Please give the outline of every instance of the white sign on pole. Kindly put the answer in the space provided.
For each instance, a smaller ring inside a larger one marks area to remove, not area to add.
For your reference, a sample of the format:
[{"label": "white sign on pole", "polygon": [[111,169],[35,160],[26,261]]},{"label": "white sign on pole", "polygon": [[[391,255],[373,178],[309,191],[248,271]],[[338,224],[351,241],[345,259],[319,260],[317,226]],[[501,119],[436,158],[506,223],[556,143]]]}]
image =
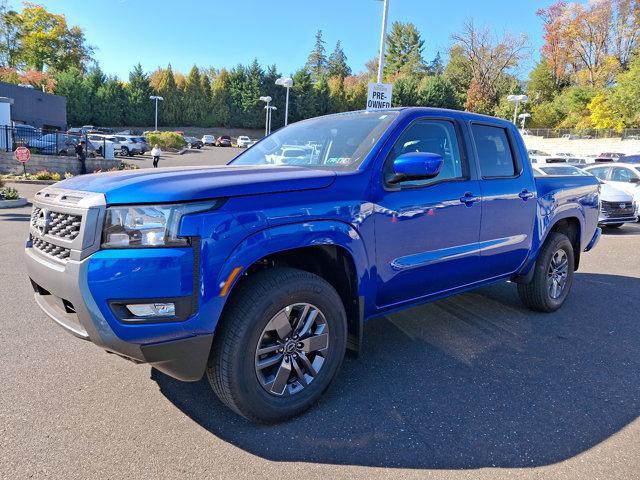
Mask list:
[{"label": "white sign on pole", "polygon": [[366,110],[375,110],[391,108],[392,92],[393,85],[391,84],[369,82],[368,87],[367,103]]}]

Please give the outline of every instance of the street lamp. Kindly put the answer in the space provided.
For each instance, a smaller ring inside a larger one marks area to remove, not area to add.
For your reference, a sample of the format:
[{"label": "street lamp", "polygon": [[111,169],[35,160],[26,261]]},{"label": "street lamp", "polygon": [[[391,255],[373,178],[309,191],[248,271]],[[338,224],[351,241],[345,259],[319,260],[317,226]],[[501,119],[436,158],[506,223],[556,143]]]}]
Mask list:
[{"label": "street lamp", "polygon": [[286,88],[286,95],[285,112],[285,116],[284,125],[287,126],[288,122],[288,115],[289,95],[289,91],[293,84],[293,79],[288,77],[286,78],[281,77],[276,80],[274,84],[282,86]]},{"label": "street lamp", "polygon": [[270,110],[269,106],[272,99],[272,97],[268,96],[262,96],[258,99],[266,103],[265,129],[265,135],[266,137],[269,133]]},{"label": "street lamp", "polygon": [[377,83],[382,83],[383,79],[383,72],[385,60],[385,52],[386,34],[388,11],[388,0],[383,0],[383,11],[381,33],[380,39],[379,54],[378,68],[377,77]]},{"label": "street lamp", "polygon": [[272,112],[273,110],[277,110],[277,107],[268,105],[264,107],[267,111],[268,118],[267,122],[268,128],[267,126],[268,134],[272,133],[271,132],[271,128],[272,120],[271,121],[272,116]]},{"label": "street lamp", "polygon": [[164,101],[163,97],[153,95],[149,97],[149,98],[155,101],[155,131],[158,131],[158,101]]},{"label": "street lamp", "polygon": [[528,101],[528,96],[524,95],[508,95],[506,99],[510,102],[515,103],[515,107],[513,119],[513,122],[515,125],[518,117],[518,111],[520,104]]},{"label": "street lamp", "polygon": [[531,114],[527,113],[523,113],[519,115],[518,116],[518,117],[521,121],[521,130],[523,130],[525,129],[525,125],[526,119],[531,117]]}]

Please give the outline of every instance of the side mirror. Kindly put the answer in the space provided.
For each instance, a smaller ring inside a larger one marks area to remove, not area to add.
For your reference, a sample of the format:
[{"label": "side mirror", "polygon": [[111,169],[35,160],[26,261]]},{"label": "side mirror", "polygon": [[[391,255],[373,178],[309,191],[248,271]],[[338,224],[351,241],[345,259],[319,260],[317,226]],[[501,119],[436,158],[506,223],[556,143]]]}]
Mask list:
[{"label": "side mirror", "polygon": [[633,177],[631,178],[630,178],[629,182],[632,183],[636,184],[640,184],[640,177]]},{"label": "side mirror", "polygon": [[388,179],[388,183],[394,184],[409,180],[431,179],[437,176],[441,171],[444,161],[443,157],[438,154],[426,152],[410,152],[399,155],[393,162],[391,178]]}]

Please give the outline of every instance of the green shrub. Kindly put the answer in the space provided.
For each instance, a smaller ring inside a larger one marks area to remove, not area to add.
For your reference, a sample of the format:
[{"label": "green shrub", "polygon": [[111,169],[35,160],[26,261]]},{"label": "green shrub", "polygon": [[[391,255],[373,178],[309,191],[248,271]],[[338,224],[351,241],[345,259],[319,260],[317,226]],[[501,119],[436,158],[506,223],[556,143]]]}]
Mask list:
[{"label": "green shrub", "polygon": [[61,180],[61,176],[60,174],[56,172],[52,172],[51,175],[51,180],[57,181],[56,182]]},{"label": "green shrub", "polygon": [[65,172],[64,177],[66,179],[72,178],[74,176],[73,174],[69,172]]},{"label": "green shrub", "polygon": [[162,149],[180,149],[184,147],[186,143],[183,136],[177,133],[173,132],[147,132],[145,135],[148,142],[151,147],[158,145]]},{"label": "green shrub", "polygon": [[52,173],[45,170],[41,170],[43,171],[36,172],[34,176],[38,180],[52,180]]},{"label": "green shrub", "polygon": [[0,188],[1,190],[4,186],[4,180],[3,182],[2,178],[0,178]]},{"label": "green shrub", "polygon": [[10,187],[5,187],[1,189],[0,190],[0,199],[7,200],[17,200],[19,197],[18,191],[14,188]]}]

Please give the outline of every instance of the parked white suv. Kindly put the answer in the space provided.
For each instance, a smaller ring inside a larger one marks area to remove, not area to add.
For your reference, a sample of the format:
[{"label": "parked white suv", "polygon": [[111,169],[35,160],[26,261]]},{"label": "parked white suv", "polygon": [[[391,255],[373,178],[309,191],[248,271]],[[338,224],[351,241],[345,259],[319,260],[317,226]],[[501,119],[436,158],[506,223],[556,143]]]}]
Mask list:
[{"label": "parked white suv", "polygon": [[112,144],[114,154],[121,153],[121,144],[117,141],[115,137],[110,135],[96,134],[88,134],[88,140],[95,148],[98,155],[104,156],[104,152],[107,144]]},{"label": "parked white suv", "polygon": [[115,135],[116,140],[120,143],[120,149],[117,153],[123,156],[133,156],[142,153],[143,146],[137,141],[137,136],[129,135]]},{"label": "parked white suv", "polygon": [[237,139],[237,146],[243,148],[244,148],[248,147],[251,142],[251,139],[247,136],[239,136]]},{"label": "parked white suv", "polygon": [[206,135],[203,135],[201,140],[204,145],[208,145],[211,146],[215,145],[215,143],[216,139],[214,135],[210,135],[204,134]]}]

